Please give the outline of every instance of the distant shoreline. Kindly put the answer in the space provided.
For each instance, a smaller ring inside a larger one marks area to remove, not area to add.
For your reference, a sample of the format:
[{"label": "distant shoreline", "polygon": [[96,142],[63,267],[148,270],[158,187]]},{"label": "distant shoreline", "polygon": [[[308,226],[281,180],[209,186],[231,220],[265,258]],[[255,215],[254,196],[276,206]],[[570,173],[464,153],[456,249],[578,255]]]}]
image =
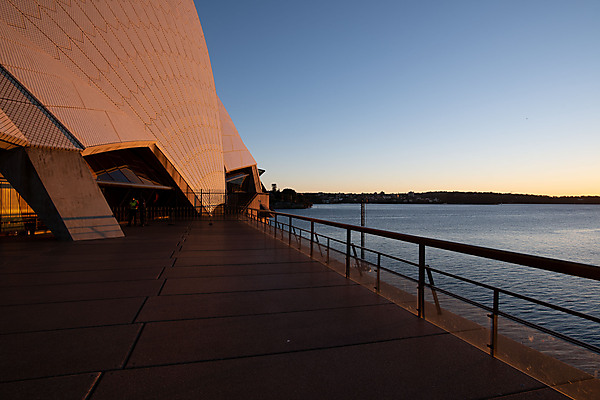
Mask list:
[{"label": "distant shoreline", "polygon": [[382,192],[378,193],[302,193],[304,198],[313,204],[337,204],[344,203],[348,204],[365,202],[379,204],[459,204],[484,205],[507,204],[600,204],[600,196],[555,196],[485,192],[450,192],[441,191],[435,192],[416,193],[412,192],[391,194]]}]

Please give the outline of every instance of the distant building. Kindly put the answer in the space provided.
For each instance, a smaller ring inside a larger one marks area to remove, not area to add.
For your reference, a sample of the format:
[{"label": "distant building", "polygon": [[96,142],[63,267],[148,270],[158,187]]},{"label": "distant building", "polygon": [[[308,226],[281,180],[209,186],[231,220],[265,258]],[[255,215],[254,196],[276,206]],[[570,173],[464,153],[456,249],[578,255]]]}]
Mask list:
[{"label": "distant building", "polygon": [[75,240],[123,236],[110,208],[126,204],[132,196],[140,196],[154,204],[203,206],[208,212],[224,202],[226,192],[245,193],[244,203],[266,201],[256,162],[242,141],[229,115],[217,95],[206,43],[193,1],[135,0],[59,1],[3,1],[0,14],[0,173],[53,232],[57,237]]}]

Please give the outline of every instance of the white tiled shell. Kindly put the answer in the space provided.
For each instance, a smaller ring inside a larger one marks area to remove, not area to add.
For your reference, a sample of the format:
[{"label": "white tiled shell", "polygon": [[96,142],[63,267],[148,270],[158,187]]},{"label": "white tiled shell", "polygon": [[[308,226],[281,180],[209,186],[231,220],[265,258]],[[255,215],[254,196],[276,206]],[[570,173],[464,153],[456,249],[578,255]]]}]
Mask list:
[{"label": "white tiled shell", "polygon": [[80,144],[61,126],[56,121],[42,106],[9,75],[4,71],[0,71],[0,128],[2,140],[9,143],[25,146],[43,146],[52,148],[72,150],[82,150]]},{"label": "white tiled shell", "polygon": [[[47,0],[0,0],[0,63],[50,111],[86,148],[122,142],[155,141],[193,190],[223,191],[225,187],[220,114],[209,57],[200,23],[192,0],[73,0],[69,1]],[[21,134],[32,144],[50,147],[54,142],[36,129]]]},{"label": "white tiled shell", "polygon": [[219,105],[219,111],[221,123],[223,147],[223,157],[224,159],[226,172],[229,172],[238,169],[256,165],[256,161],[246,147],[241,138],[230,116],[220,99],[218,99]]},{"label": "white tiled shell", "polygon": [[[26,138],[14,124],[8,116],[0,109],[0,142],[4,142],[13,144],[19,146],[25,146],[29,144]],[[0,143],[1,148],[2,143]]]}]

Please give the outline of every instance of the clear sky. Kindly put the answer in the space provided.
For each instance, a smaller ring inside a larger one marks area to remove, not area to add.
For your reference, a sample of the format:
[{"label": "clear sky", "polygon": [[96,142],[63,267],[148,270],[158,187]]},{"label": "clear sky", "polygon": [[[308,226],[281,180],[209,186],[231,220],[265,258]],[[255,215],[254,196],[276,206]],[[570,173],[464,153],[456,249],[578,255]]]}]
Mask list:
[{"label": "clear sky", "polygon": [[437,0],[302,0],[195,0],[210,55],[217,91],[251,153],[266,172],[261,179],[269,190],[272,183],[302,192],[319,191],[331,192],[484,191],[562,195],[600,195],[600,0],[574,0]]}]

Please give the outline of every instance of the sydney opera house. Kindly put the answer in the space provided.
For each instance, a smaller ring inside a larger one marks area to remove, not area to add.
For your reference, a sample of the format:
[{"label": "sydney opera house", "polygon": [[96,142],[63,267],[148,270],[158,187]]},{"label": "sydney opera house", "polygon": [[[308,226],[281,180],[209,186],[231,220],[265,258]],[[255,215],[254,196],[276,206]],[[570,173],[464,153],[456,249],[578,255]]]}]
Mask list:
[{"label": "sydney opera house", "polygon": [[92,0],[0,0],[0,180],[32,209],[56,237],[75,240],[123,236],[122,231],[111,210],[127,203],[132,196],[140,196],[152,205],[170,206],[184,203],[211,212],[227,201],[227,192],[244,193],[245,205],[266,202],[256,162],[242,141],[228,113],[217,95],[209,55],[197,12],[192,0]]}]

